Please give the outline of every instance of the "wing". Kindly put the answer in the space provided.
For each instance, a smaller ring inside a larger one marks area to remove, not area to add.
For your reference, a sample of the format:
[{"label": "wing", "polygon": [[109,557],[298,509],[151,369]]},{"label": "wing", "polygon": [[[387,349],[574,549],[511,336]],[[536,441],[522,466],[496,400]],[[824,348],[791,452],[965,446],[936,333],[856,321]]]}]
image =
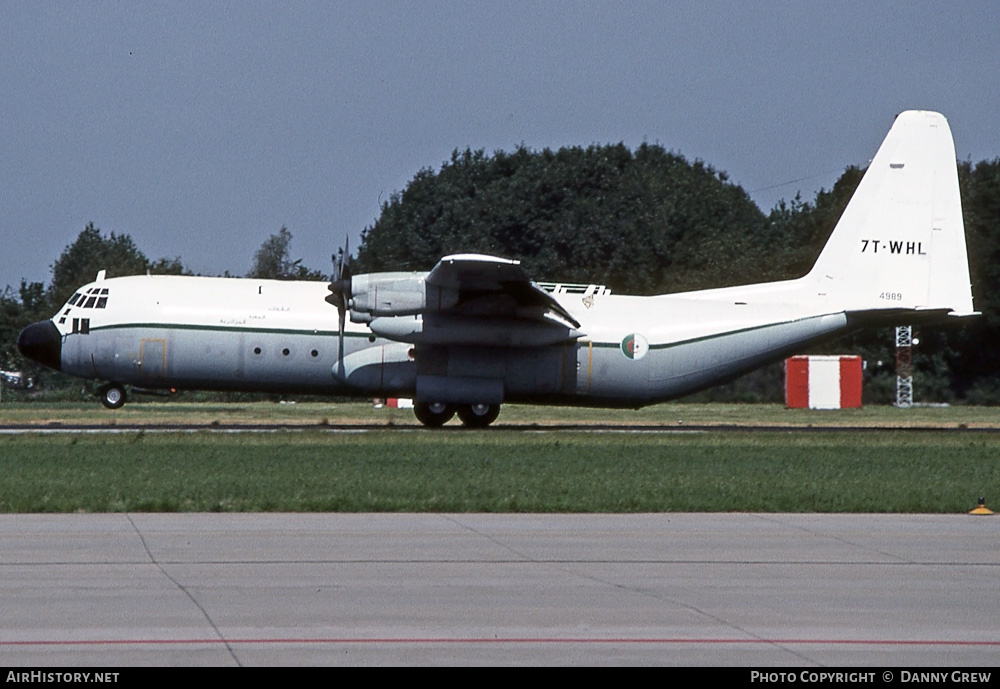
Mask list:
[{"label": "wing", "polygon": [[581,325],[567,310],[548,293],[533,283],[518,261],[478,254],[457,254],[442,258],[426,277],[426,284],[443,290],[458,291],[458,302],[451,308],[458,314],[476,316],[499,316],[535,320],[544,319],[553,314],[578,329]]},{"label": "wing", "polygon": [[373,333],[396,341],[435,346],[535,347],[574,341],[583,335],[577,328],[581,325],[558,301],[531,281],[517,261],[476,254],[460,254],[445,257],[427,274],[370,274],[352,278],[351,320],[357,322],[367,322]]}]

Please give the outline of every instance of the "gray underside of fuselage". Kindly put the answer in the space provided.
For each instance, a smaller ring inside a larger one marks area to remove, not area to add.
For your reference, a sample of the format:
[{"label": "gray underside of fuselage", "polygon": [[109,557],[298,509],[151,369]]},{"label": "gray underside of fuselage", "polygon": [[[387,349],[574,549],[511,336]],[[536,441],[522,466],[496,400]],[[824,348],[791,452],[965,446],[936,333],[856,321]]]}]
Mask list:
[{"label": "gray underside of fuselage", "polygon": [[628,357],[619,343],[598,343],[582,340],[561,345],[534,348],[446,347],[418,347],[348,332],[344,339],[344,355],[341,359],[337,334],[282,331],[197,328],[148,325],[95,329],[87,334],[65,335],[62,348],[62,371],[73,375],[155,389],[247,390],[264,392],[367,396],[413,396],[430,401],[435,395],[453,395],[448,401],[476,402],[499,393],[503,401],[606,406],[640,406],[675,398],[738,376],[754,368],[789,355],[810,344],[838,336],[849,330],[845,314],[833,314],[762,326],[665,345],[652,344],[642,358]]}]

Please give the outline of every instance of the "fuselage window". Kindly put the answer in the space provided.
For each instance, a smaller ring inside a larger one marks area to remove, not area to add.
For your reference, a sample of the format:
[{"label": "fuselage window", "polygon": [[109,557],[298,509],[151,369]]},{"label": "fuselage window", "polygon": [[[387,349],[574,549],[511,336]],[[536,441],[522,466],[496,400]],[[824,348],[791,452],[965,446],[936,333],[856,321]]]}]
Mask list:
[{"label": "fuselage window", "polygon": [[290,354],[290,350],[288,348],[284,348],[282,351],[282,352],[284,356],[288,356]]},{"label": "fuselage window", "polygon": [[259,347],[255,347],[253,350],[254,354],[256,355],[260,355],[262,351],[263,350]]},{"label": "fuselage window", "polygon": [[311,356],[314,358],[318,357],[319,353],[317,350],[313,349],[311,352]]}]

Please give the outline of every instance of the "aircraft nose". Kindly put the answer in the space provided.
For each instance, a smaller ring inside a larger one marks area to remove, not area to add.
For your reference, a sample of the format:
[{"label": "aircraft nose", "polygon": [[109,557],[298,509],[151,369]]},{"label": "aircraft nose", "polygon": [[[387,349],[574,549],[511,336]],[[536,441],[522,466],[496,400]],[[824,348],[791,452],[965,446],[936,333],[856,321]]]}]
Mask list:
[{"label": "aircraft nose", "polygon": [[30,324],[21,331],[17,339],[17,347],[21,354],[27,358],[57,370],[61,370],[61,350],[62,336],[52,321],[47,320]]}]

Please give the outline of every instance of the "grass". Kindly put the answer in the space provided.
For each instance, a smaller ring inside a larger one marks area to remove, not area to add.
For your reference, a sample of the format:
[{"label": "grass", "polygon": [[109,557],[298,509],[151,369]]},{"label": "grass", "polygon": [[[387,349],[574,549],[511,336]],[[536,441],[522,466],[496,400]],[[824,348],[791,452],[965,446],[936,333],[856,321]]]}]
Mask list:
[{"label": "grass", "polygon": [[[835,432],[734,431],[631,433],[561,431],[554,433],[508,430],[440,432],[401,428],[378,428],[362,433],[334,433],[313,427],[262,434],[128,432],[116,434],[40,434],[0,435],[0,512],[243,511],[649,512],[698,511],[961,513],[973,508],[978,495],[989,497],[998,489],[1000,434],[860,430]],[[220,409],[198,411],[209,417],[221,416]]]}]

